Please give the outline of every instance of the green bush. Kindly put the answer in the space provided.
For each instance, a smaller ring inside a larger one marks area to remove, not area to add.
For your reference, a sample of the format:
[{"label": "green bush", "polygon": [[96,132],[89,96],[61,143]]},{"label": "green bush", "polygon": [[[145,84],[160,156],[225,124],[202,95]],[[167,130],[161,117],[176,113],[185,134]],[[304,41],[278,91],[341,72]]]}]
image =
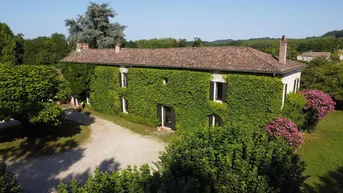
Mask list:
[{"label": "green bush", "polygon": [[296,93],[291,93],[287,95],[285,103],[282,109],[282,116],[287,118],[291,120],[296,124],[299,129],[304,129],[305,123],[305,117],[304,108],[307,102],[305,98],[302,94]]},{"label": "green bush", "polygon": [[157,192],[159,184],[159,175],[151,175],[151,171],[148,165],[142,165],[138,170],[137,167],[132,168],[130,167],[120,172],[115,172],[111,173],[98,171],[100,169],[96,169],[94,176],[89,177],[85,184],[82,186],[74,179],[69,186],[65,184],[60,183],[58,187],[58,193],[65,193],[92,192],[96,193],[115,192],[141,193],[150,192]]},{"label": "green bush", "polygon": [[72,93],[71,93],[73,96],[78,98],[82,100],[86,98],[86,97],[90,92],[90,85],[91,77],[93,76],[94,72],[95,65],[91,64],[77,64],[65,63],[61,63],[57,65],[56,65],[59,69],[60,67],[64,78],[70,83],[70,85]]},{"label": "green bush", "polygon": [[18,181],[16,177],[17,176],[12,173],[7,171],[6,169],[6,165],[4,162],[0,162],[0,193],[18,193],[22,192],[22,188],[19,184],[18,186]]},{"label": "green bush", "polygon": [[[128,115],[120,115],[133,121],[151,126],[155,126],[159,124],[159,119],[157,116],[157,105],[167,105],[172,106],[175,112],[176,120],[176,128],[189,129],[193,128],[204,127],[208,125],[208,116],[215,114],[221,117],[224,125],[236,123],[244,123],[252,125],[256,124],[262,126],[280,114],[280,109],[282,102],[282,84],[280,78],[240,74],[229,74],[225,75],[228,82],[228,86],[227,99],[225,103],[218,103],[209,100],[211,73],[199,71],[156,69],[132,67],[128,69],[128,88],[120,88],[119,79],[119,68],[112,66],[97,66],[91,82],[91,103],[95,110],[106,113],[119,115],[120,111],[120,106],[119,97],[123,97],[128,100]],[[163,84],[163,79],[168,79],[167,84]]]},{"label": "green bush", "polygon": [[247,130],[240,128],[231,129],[220,127],[218,128],[198,129],[198,130],[184,134],[172,141],[160,158],[159,169],[160,167],[162,175],[161,180],[162,184],[161,190],[167,192],[264,192],[301,192],[305,178],[302,174],[305,168],[298,155],[293,153],[292,149],[279,139],[270,141],[264,131],[259,129]]}]

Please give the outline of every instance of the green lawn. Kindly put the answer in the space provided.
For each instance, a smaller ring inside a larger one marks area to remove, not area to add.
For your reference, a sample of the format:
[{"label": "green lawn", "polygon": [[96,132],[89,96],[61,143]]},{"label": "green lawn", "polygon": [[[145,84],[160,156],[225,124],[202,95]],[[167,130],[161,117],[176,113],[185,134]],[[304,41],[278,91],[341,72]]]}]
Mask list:
[{"label": "green lawn", "polygon": [[305,143],[298,151],[304,161],[306,162],[307,166],[305,174],[312,176],[307,181],[308,189],[312,192],[343,192],[343,111],[335,111],[319,122],[314,132],[309,134],[305,134]]},{"label": "green lawn", "polygon": [[21,125],[8,128],[1,130],[0,135],[0,158],[3,160],[15,160],[24,158],[40,156],[45,155],[50,155],[77,147],[82,143],[87,140],[90,135],[90,130],[89,126],[80,125],[72,121],[64,120],[61,126],[53,128],[32,128],[30,129],[22,128]]}]

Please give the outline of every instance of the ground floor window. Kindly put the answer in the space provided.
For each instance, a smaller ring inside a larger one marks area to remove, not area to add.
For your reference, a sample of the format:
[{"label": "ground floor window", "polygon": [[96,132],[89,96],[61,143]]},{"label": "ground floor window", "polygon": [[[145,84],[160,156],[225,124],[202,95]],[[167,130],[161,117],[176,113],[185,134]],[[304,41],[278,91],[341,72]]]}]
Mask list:
[{"label": "ground floor window", "polygon": [[157,107],[157,111],[158,117],[161,123],[161,127],[173,130],[177,129],[175,127],[176,123],[175,118],[175,113],[173,108],[169,106],[165,105],[158,105]]},{"label": "ground floor window", "polygon": [[209,122],[209,126],[222,126],[222,121],[220,117],[216,115],[210,115],[209,117],[208,115]]},{"label": "ground floor window", "polygon": [[120,98],[121,108],[121,112],[126,113],[128,113],[128,102],[125,98],[121,97]]}]

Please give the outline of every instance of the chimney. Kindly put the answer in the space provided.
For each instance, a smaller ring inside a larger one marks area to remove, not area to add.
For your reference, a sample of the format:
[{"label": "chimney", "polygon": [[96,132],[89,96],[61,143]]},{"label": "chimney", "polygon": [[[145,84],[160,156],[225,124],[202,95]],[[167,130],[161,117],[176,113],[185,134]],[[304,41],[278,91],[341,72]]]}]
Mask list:
[{"label": "chimney", "polygon": [[117,42],[115,46],[115,53],[119,53],[121,49],[121,45],[120,42]]},{"label": "chimney", "polygon": [[78,42],[76,45],[76,50],[77,52],[81,52],[82,49],[89,49],[89,47],[87,43],[82,43]]},{"label": "chimney", "polygon": [[288,42],[285,35],[283,35],[281,40],[280,42],[279,57],[279,62],[284,63],[282,64],[286,64],[287,50],[287,44]]}]

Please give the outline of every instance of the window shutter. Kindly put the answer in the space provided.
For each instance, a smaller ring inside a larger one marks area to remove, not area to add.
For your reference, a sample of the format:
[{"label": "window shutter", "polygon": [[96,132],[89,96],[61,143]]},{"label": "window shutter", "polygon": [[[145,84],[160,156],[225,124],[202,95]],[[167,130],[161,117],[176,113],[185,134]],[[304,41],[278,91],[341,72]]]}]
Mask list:
[{"label": "window shutter", "polygon": [[209,116],[208,117],[208,123],[209,127],[214,126],[212,125],[213,121],[213,116],[211,115]]},{"label": "window shutter", "polygon": [[295,79],[294,82],[293,92],[296,92],[297,90],[297,79]]},{"label": "window shutter", "polygon": [[213,102],[214,98],[214,82],[212,81],[210,81],[210,100],[212,100]]},{"label": "window shutter", "polygon": [[161,109],[161,105],[158,105],[156,106],[157,110],[157,116],[160,123],[162,124],[162,116]]},{"label": "window shutter", "polygon": [[123,112],[123,108],[122,97],[119,97],[120,101],[120,112]]},{"label": "window shutter", "polygon": [[176,130],[176,125],[175,112],[173,108],[171,106],[171,118],[170,116],[171,122],[171,128],[172,130]]},{"label": "window shutter", "polygon": [[120,87],[124,86],[122,84],[122,74],[123,73],[119,72],[119,79]]},{"label": "window shutter", "polygon": [[128,87],[128,74],[126,73],[124,74],[126,78],[125,79],[126,82],[125,82],[127,89]]},{"label": "window shutter", "polygon": [[298,78],[297,81],[297,89],[296,87],[297,93],[299,91],[300,83],[300,78]]},{"label": "window shutter", "polygon": [[226,102],[227,90],[227,83],[223,83],[222,99],[223,102]]},{"label": "window shutter", "polygon": [[129,112],[128,107],[128,100],[125,100],[125,106],[127,113]]},{"label": "window shutter", "polygon": [[221,117],[217,116],[216,117],[216,126],[222,126],[222,121]]}]

